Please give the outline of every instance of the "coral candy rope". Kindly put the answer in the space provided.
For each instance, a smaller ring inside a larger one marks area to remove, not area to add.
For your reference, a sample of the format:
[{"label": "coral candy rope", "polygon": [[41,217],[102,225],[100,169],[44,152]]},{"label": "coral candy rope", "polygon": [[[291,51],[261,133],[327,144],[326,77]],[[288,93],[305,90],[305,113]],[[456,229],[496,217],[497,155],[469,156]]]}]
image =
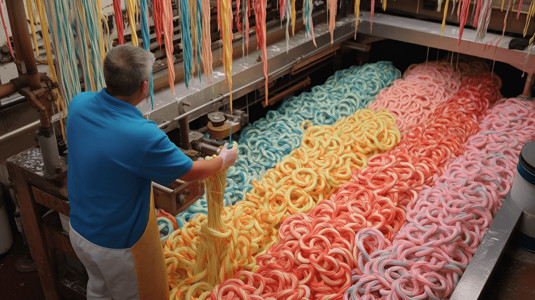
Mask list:
[{"label": "coral candy rope", "polygon": [[163,0],[162,5],[162,22],[164,37],[165,47],[167,60],[168,76],[169,83],[172,93],[175,94],[174,84],[175,78],[174,58],[173,51],[174,53],[173,38],[173,20],[171,0]]},{"label": "coral candy rope", "polygon": [[212,84],[212,76],[213,72],[212,59],[211,38],[210,19],[210,0],[201,0],[202,14],[202,64],[204,73],[208,84]]},{"label": "coral candy rope", "polygon": [[119,44],[124,44],[124,26],[122,13],[121,8],[121,0],[113,0],[113,4],[115,23],[116,23],[118,40]]},{"label": "coral candy rope", "polygon": [[[434,186],[421,192],[418,201],[410,207],[407,213],[407,223],[396,235],[391,243],[383,237],[382,233],[374,229],[360,231],[356,237],[358,252],[358,268],[354,269],[353,281],[354,285],[345,292],[345,299],[360,299],[361,296],[395,298],[419,297],[433,299],[446,299],[450,297],[458,279],[463,273],[492,222],[492,217],[496,212],[510,189],[514,178],[514,171],[522,145],[535,138],[535,104],[518,99],[509,99],[492,106],[480,124],[480,132],[469,138],[465,145],[466,151],[449,164],[448,168],[437,180]],[[369,239],[375,240],[376,245],[369,245]],[[406,283],[408,279],[411,283],[410,291]]]},{"label": "coral candy rope", "polygon": [[[280,241],[272,245],[268,252],[257,257],[258,269],[254,275],[247,271],[242,271],[216,288],[211,295],[212,299],[230,299],[239,289],[247,296],[257,296],[261,298],[278,297],[297,299],[307,293],[318,299],[341,298],[344,292],[351,284],[351,269],[356,266],[357,258],[354,237],[361,228],[374,227],[390,238],[404,223],[406,207],[418,196],[413,187],[421,189],[432,181],[451,156],[462,152],[462,142],[477,130],[477,118],[489,105],[488,99],[494,100],[499,96],[498,87],[486,78],[468,79],[461,88],[450,100],[441,104],[426,124],[409,130],[406,138],[395,148],[387,153],[376,155],[369,160],[367,168],[354,170],[352,175],[354,182],[346,183],[327,200],[322,201],[307,214],[297,214],[288,217],[279,228]],[[323,143],[320,149],[333,147],[331,143]],[[265,190],[271,194],[275,191]],[[261,215],[267,219],[268,214]],[[309,178],[302,182],[310,182]]]},{"label": "coral candy rope", "polygon": [[266,107],[268,104],[268,84],[267,63],[266,26],[266,6],[267,0],[255,0],[254,5],[256,24],[255,26],[257,38],[257,48],[261,49],[263,60],[263,67],[265,79],[265,101]]},{"label": "coral candy rope", "polygon": [[162,5],[162,0],[152,0],[152,15],[154,26],[155,33],[156,37],[156,40],[161,50],[162,41],[161,36],[162,38],[162,30],[163,30],[162,26],[163,26],[162,22],[163,10]]},{"label": "coral candy rope", "polygon": [[[13,50],[11,46],[10,37],[7,28],[4,18],[3,11],[4,10],[0,8],[0,15],[2,22],[3,27],[5,36],[6,38],[6,44],[7,44],[12,57],[15,59],[15,56]],[[3,2],[3,0],[2,0],[2,4]]]}]

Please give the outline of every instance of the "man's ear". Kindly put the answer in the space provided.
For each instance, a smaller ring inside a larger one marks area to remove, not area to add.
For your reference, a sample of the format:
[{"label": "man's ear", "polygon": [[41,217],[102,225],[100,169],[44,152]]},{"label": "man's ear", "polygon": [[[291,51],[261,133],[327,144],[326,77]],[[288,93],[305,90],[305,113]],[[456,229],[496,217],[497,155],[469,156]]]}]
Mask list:
[{"label": "man's ear", "polygon": [[148,93],[149,85],[148,80],[144,80],[142,84],[142,90],[144,95],[148,95]]}]

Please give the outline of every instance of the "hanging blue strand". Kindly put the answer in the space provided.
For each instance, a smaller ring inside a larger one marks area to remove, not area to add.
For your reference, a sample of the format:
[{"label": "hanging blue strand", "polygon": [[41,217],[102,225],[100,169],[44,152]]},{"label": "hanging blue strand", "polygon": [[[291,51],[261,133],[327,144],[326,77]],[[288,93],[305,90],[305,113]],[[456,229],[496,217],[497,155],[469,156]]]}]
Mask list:
[{"label": "hanging blue strand", "polygon": [[[141,0],[141,29],[143,44],[143,46],[146,51],[150,51],[149,44],[150,46],[150,38],[148,20],[148,16],[147,1],[151,1],[149,0]],[[153,78],[152,69],[151,72],[149,84],[149,91],[151,99],[151,109],[154,109],[154,103]]]},{"label": "hanging blue strand", "polygon": [[202,18],[202,7],[201,0],[196,0],[197,5],[196,6],[196,17],[197,39],[197,61],[199,73],[198,73],[200,81],[202,82],[201,72],[202,68],[201,67],[202,45],[202,22],[201,24]]},{"label": "hanging blue strand", "polygon": [[185,85],[188,87],[191,73],[192,55],[192,47],[190,23],[188,3],[187,0],[180,0],[180,14],[182,34],[182,46],[183,50],[184,70]]},{"label": "hanging blue strand", "polygon": [[[83,0],[83,7],[85,14],[85,19],[88,32],[87,36],[90,47],[88,48],[90,49],[89,53],[91,61],[90,62],[92,67],[93,73],[93,81],[94,81],[96,90],[94,92],[101,90],[105,86],[102,65],[100,47],[100,43],[103,42],[99,40],[99,31],[100,21],[98,18],[98,10],[100,7],[96,8],[97,4],[95,1]],[[85,90],[88,90],[87,85]]]},{"label": "hanging blue strand", "polygon": [[306,35],[309,35],[311,33],[310,26],[310,16],[311,18],[310,11],[310,4],[311,4],[309,0],[304,0],[304,15],[305,31]]}]

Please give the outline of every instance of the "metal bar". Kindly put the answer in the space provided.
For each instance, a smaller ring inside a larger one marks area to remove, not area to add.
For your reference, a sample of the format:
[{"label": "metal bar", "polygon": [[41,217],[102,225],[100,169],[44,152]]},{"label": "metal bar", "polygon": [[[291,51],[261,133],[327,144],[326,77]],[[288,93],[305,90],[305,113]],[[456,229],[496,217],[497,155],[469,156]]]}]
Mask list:
[{"label": "metal bar", "polygon": [[15,137],[16,135],[21,134],[26,131],[32,129],[36,129],[39,127],[40,121],[38,120],[24,126],[17,129],[9,132],[1,136],[0,137],[0,143],[4,142],[11,138]]},{"label": "metal bar", "polygon": [[[154,109],[150,109],[150,103],[142,102],[138,107],[148,118],[156,122],[162,130],[167,131],[172,130],[178,127],[178,120],[187,116],[190,122],[209,112],[229,103],[227,99],[229,95],[228,88],[225,82],[223,68],[214,68],[214,77],[211,85],[201,82],[196,78],[190,82],[189,89],[183,83],[175,84],[176,96],[171,93],[169,89],[161,91],[155,94]],[[289,48],[287,49],[285,39],[268,46],[268,52],[269,80],[272,81],[289,72],[291,67],[310,57],[336,46],[351,38],[354,33],[354,15],[338,20],[334,35],[334,43],[330,44],[330,32],[326,23],[321,23],[315,26],[316,40],[318,47],[314,46],[310,37],[305,36],[304,31],[297,33],[289,41]],[[246,56],[236,59],[233,63],[233,98],[236,99],[250,92],[263,86],[264,81],[263,70],[263,63],[257,60],[260,55],[260,51],[255,51]],[[183,115],[177,117],[178,113],[178,101],[183,99],[192,104]]]},{"label": "metal bar", "polygon": [[[359,32],[395,40],[452,51],[506,63],[520,70],[530,73],[535,73],[535,63],[528,62],[528,58],[533,59],[527,50],[519,51],[521,50],[508,49],[509,43],[513,37],[505,36],[502,38],[500,34],[487,33],[482,41],[476,41],[476,31],[470,28],[465,28],[460,44],[458,43],[459,35],[459,26],[446,25],[443,35],[441,32],[441,23],[425,21],[411,18],[382,14],[374,14],[373,23],[373,31],[370,30],[370,12],[362,12],[358,29]],[[493,45],[499,41],[499,45]]]},{"label": "metal bar", "polygon": [[456,287],[450,299],[453,300],[479,299],[492,273],[499,261],[508,244],[511,237],[521,217],[523,210],[516,205],[508,195],[481,243]]},{"label": "metal bar", "polygon": [[[272,105],[298,90],[299,90],[309,85],[311,81],[310,77],[306,77],[306,79],[300,82],[293,85],[287,89],[272,97],[268,99],[268,105]],[[265,101],[263,101],[262,104],[263,107],[266,107]]]},{"label": "metal bar", "polygon": [[17,57],[23,61],[22,70],[19,70],[24,74],[28,74],[31,89],[37,89],[41,87],[38,71],[34,55],[27,24],[27,18],[24,6],[24,1],[16,0],[6,0],[6,6],[8,11],[10,24],[11,25],[13,41]]}]

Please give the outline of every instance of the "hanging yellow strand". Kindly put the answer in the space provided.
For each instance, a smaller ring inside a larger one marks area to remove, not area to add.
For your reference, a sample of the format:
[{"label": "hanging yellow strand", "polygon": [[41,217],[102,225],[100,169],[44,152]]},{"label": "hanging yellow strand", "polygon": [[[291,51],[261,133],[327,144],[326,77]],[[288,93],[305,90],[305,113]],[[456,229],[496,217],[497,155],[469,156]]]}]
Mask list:
[{"label": "hanging yellow strand", "polygon": [[356,18],[355,21],[355,26],[354,39],[356,39],[358,26],[360,11],[360,0],[355,0],[354,10]]},{"label": "hanging yellow strand", "polygon": [[127,0],[127,10],[129,22],[130,28],[131,26],[131,35],[132,45],[137,46],[138,46],[138,41],[136,25],[135,20],[136,19],[137,7],[136,0]]},{"label": "hanging yellow strand", "polygon": [[197,52],[198,40],[196,24],[197,24],[196,20],[197,2],[195,1],[189,1],[188,10],[189,8],[190,26],[190,31],[192,39],[192,58],[191,71],[191,75],[194,75],[196,70]]},{"label": "hanging yellow strand", "polygon": [[526,21],[525,26],[523,32],[523,37],[525,37],[526,36],[531,19],[535,13],[535,1],[532,0],[529,7],[528,12],[526,16]]},{"label": "hanging yellow strand", "polygon": [[[91,62],[91,57],[89,54],[89,49],[87,49],[87,54],[85,58],[89,73],[85,81],[87,84],[87,79],[89,80],[91,88],[91,91],[95,92],[96,91],[96,87],[94,78],[93,73],[94,75],[93,68]],[[87,27],[87,23],[85,14],[85,10],[83,6],[82,0],[78,0],[79,9],[82,17],[82,21],[84,33],[84,35],[86,39],[86,45],[90,45],[88,36],[89,34]],[[87,92],[88,88],[86,85],[86,90]]]},{"label": "hanging yellow strand", "polygon": [[40,56],[39,55],[39,47],[37,43],[37,37],[35,27],[34,16],[31,0],[26,0],[26,6],[29,19],[30,23],[31,30],[35,49],[36,57]]},{"label": "hanging yellow strand", "polygon": [[[443,35],[444,34],[445,28],[446,19],[448,8],[449,0],[445,0],[446,3],[445,4],[444,12],[443,13],[442,27],[441,31]],[[454,1],[456,0],[452,0]]]},{"label": "hanging yellow strand", "polygon": [[383,0],[382,5],[383,11],[386,11],[387,5],[387,0]]},{"label": "hanging yellow strand", "polygon": [[[295,27],[296,13],[295,4],[296,0],[291,0],[291,20],[292,32],[292,36],[294,35],[295,31]],[[361,0],[357,0],[355,1],[359,1]]]},{"label": "hanging yellow strand", "polygon": [[220,24],[221,31],[221,35],[223,46],[223,62],[225,74],[225,79],[227,84],[229,88],[229,96],[230,112],[232,113],[233,109],[232,102],[232,37],[232,17],[231,0],[220,0],[221,10],[221,26]]},{"label": "hanging yellow strand", "polygon": [[[101,4],[100,0],[96,0],[96,7],[99,23],[98,29],[99,39],[100,55],[101,63],[100,61],[101,66],[103,64],[106,53],[104,45],[104,42],[102,28],[100,25],[103,19]],[[94,6],[91,7],[95,8]],[[107,26],[107,24],[104,25]]]},{"label": "hanging yellow strand", "polygon": [[[57,75],[52,56],[51,43],[49,37],[49,33],[43,0],[35,0],[35,4],[37,11],[39,15],[43,42],[46,54],[47,54],[47,59],[49,70],[52,76],[52,80],[57,83],[58,81]],[[55,91],[57,98],[56,105],[58,112],[63,113],[63,117],[67,117],[67,108],[61,95],[56,89]],[[65,125],[61,116],[59,119],[60,123],[61,131],[64,141],[67,141],[66,136]]]}]

